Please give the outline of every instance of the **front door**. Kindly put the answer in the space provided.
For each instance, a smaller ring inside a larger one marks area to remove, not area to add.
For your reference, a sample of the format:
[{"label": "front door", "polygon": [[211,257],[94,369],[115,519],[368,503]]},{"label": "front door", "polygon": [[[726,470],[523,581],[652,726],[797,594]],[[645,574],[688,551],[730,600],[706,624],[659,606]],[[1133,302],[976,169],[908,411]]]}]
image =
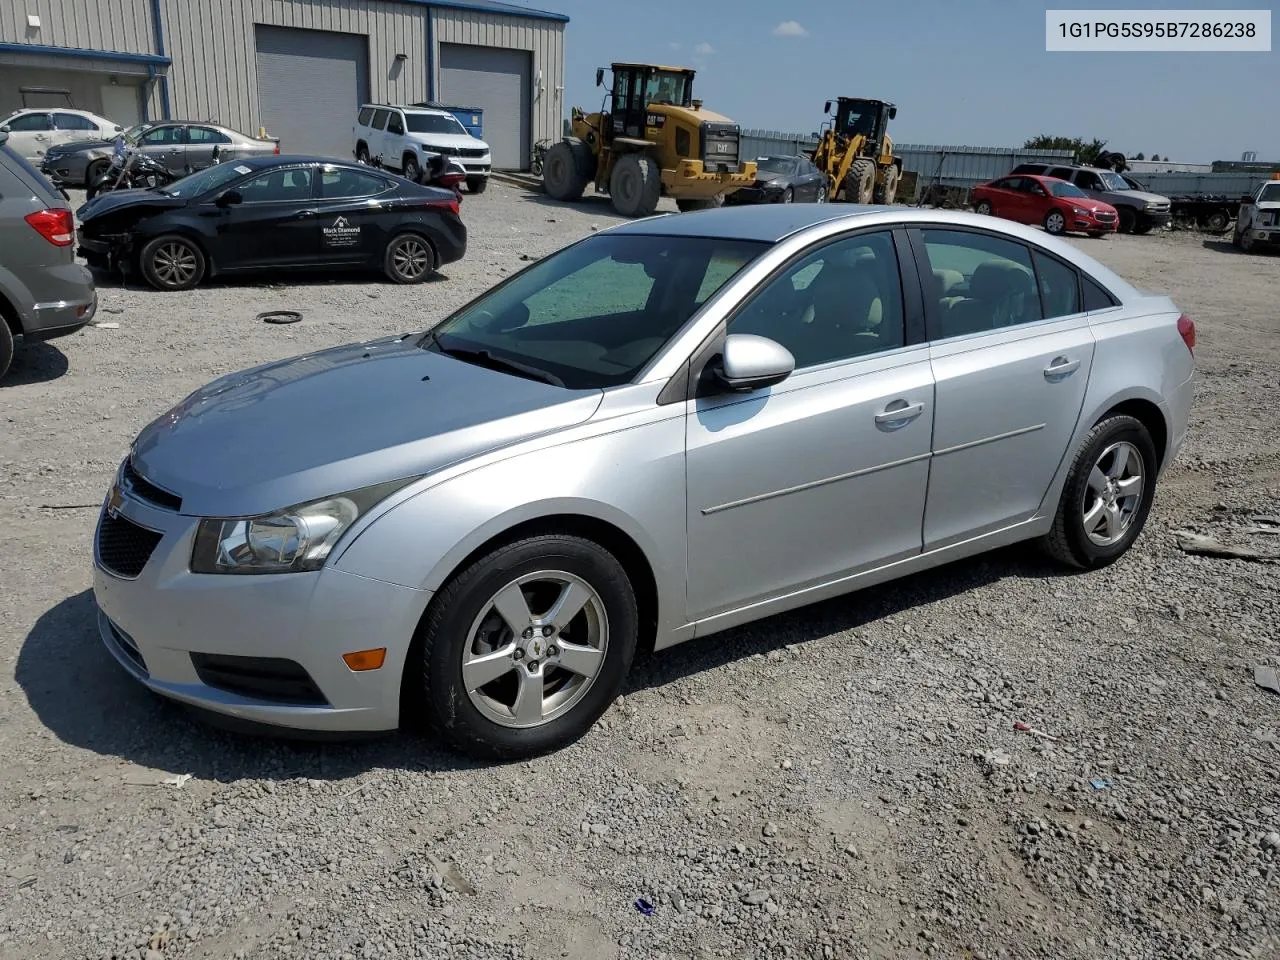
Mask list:
[{"label": "front door", "polygon": [[1094,336],[1080,305],[1076,274],[1071,266],[1022,244],[978,230],[921,228],[912,239],[934,270],[960,271],[965,281],[948,298],[926,301],[931,337],[930,355],[936,384],[933,454],[924,524],[924,546],[927,551],[1026,520],[1034,516],[1060,466],[1080,416],[1094,352]]},{"label": "front door", "polygon": [[313,197],[313,169],[309,167],[274,168],[236,186],[243,202],[217,210],[218,224],[212,259],[226,269],[305,265],[315,263],[319,255],[320,222]]},{"label": "front door", "polygon": [[796,371],[780,385],[746,394],[721,393],[690,400],[687,412],[688,617],[697,620],[919,553],[927,484],[934,399],[927,345],[906,345],[906,315],[894,232],[881,229],[847,235],[808,253],[761,289],[729,322],[728,333],[766,336],[788,348],[796,358]]},{"label": "front door", "polygon": [[180,177],[186,174],[186,141],[185,128],[179,124],[170,124],[151,129],[144,133],[139,140],[136,148],[153,159],[159,161],[172,173]]}]

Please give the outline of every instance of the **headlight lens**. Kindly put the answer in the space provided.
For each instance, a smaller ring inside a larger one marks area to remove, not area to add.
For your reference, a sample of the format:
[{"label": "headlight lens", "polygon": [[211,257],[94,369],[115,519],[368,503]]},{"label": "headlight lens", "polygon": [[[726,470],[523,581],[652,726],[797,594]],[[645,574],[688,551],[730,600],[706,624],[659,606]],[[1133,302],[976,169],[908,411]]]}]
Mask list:
[{"label": "headlight lens", "polygon": [[1076,215],[1081,216],[1089,216],[1089,211],[1083,208],[1079,207],[1073,207],[1073,211]]},{"label": "headlight lens", "polygon": [[302,504],[259,517],[200,520],[189,567],[194,574],[255,574],[305,572],[319,570],[340,538],[370,508],[417,478],[413,477],[380,484]]}]

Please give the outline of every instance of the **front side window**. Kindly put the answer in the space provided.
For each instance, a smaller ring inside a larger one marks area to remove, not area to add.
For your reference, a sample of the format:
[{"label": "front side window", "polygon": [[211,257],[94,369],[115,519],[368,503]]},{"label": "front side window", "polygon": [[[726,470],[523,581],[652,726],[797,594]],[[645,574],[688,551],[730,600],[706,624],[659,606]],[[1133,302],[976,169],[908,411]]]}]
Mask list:
[{"label": "front side window", "polygon": [[389,114],[386,128],[387,132],[392,134],[401,135],[405,134],[404,118],[399,112],[393,112]]},{"label": "front side window", "polygon": [[184,142],[184,129],[179,126],[166,126],[152,129],[142,135],[139,142],[143,147],[177,145]]},{"label": "front side window", "polygon": [[1095,179],[1100,180],[1104,189],[1121,191],[1129,189],[1129,186],[1120,174],[1110,171],[1105,171],[1096,175]]},{"label": "front side window", "polygon": [[636,235],[599,235],[576,244],[546,258],[440,324],[422,340],[422,346],[482,364],[516,366],[573,389],[603,388],[628,382],[724,283],[769,247],[764,243],[726,239]]},{"label": "front side window", "polygon": [[274,169],[246,181],[238,189],[244,203],[299,201],[309,199],[312,194],[312,170],[303,168]]},{"label": "front side window", "polygon": [[85,117],[75,114],[59,112],[53,115],[57,130],[99,131],[97,124]]},{"label": "front side window", "polygon": [[921,233],[932,276],[960,277],[945,290],[935,289],[938,307],[938,329],[931,332],[934,340],[989,331],[1042,319],[1036,278],[1028,249],[1021,244],[983,233],[940,229],[922,229]]},{"label": "front side window", "polygon": [[799,260],[757,294],[729,323],[729,334],[754,334],[772,339],[787,348],[794,356],[797,369],[845,360],[903,346],[905,342],[904,313],[899,265],[891,232],[887,231],[859,234],[829,243]]},{"label": "front side window", "polygon": [[1074,185],[1070,183],[1059,181],[1055,182],[1051,181],[1049,187],[1053,195],[1057,197],[1080,198],[1087,198],[1087,194]]},{"label": "front side window", "polygon": [[12,132],[40,132],[52,130],[51,120],[48,114],[37,113],[35,114],[25,114],[5,122]]}]

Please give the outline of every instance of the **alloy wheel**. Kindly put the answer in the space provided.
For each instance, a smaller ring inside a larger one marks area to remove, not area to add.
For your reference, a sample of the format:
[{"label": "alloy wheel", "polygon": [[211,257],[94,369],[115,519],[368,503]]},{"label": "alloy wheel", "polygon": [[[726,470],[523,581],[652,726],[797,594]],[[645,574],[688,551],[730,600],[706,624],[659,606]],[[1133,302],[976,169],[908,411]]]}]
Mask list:
[{"label": "alloy wheel", "polygon": [[1120,441],[1106,447],[1091,469],[1085,490],[1083,505],[1083,528],[1090,541],[1098,546],[1109,547],[1121,541],[1126,535],[1141,506],[1145,480],[1144,464],[1142,454],[1135,445],[1126,441]]},{"label": "alloy wheel", "polygon": [[585,580],[565,571],[548,570],[528,574],[509,583],[490,598],[472,624],[464,648],[461,668],[463,685],[472,704],[486,718],[502,726],[523,729],[541,726],[567,713],[582,701],[604,665],[608,642],[608,619],[603,599]]},{"label": "alloy wheel", "polygon": [[399,243],[393,252],[392,257],[393,267],[398,275],[407,280],[415,280],[424,275],[429,268],[431,261],[431,254],[423,242],[414,238],[407,238]]},{"label": "alloy wheel", "polygon": [[1055,212],[1051,212],[1046,221],[1046,229],[1052,234],[1062,233],[1065,228],[1065,219],[1061,213]]},{"label": "alloy wheel", "polygon": [[166,286],[181,286],[187,284],[195,277],[199,266],[194,252],[186,245],[175,241],[163,245],[153,255],[153,265],[155,274]]}]

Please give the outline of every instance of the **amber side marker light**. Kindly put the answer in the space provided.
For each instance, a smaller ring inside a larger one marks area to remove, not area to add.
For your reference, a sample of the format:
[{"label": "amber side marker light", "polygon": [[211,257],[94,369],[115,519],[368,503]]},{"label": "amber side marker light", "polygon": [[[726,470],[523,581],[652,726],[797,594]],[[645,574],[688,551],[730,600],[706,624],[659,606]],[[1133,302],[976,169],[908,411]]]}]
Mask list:
[{"label": "amber side marker light", "polygon": [[360,672],[379,669],[383,666],[386,654],[386,647],[345,653],[342,657],[347,666],[353,671]]}]

